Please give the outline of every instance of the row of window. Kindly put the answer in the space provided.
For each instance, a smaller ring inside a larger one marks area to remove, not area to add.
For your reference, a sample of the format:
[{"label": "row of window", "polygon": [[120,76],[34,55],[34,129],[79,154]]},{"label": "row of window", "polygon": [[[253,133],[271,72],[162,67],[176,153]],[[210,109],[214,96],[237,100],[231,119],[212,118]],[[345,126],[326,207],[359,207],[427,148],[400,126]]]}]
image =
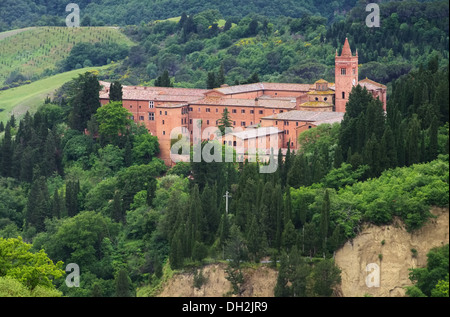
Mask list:
[{"label": "row of window", "polygon": [[[345,68],[341,68],[341,75],[346,75],[347,71],[347,69]],[[352,69],[353,75],[356,75],[356,68],[354,68]]]}]

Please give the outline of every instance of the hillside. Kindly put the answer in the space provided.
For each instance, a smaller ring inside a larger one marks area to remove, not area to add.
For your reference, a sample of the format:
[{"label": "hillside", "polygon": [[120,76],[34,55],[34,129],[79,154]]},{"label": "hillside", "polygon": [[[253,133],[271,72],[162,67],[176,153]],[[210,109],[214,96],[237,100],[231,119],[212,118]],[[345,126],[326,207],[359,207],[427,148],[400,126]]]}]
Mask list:
[{"label": "hillside", "polygon": [[116,28],[103,27],[70,28],[64,27],[37,27],[0,33],[0,86],[8,85],[18,81],[35,80],[47,75],[51,75],[60,71],[59,64],[68,57],[72,49],[76,44],[84,42],[95,43],[114,43],[128,47],[132,45],[132,41],[128,38]]},{"label": "hillside", "polygon": [[[412,285],[408,277],[410,268],[426,267],[427,263],[427,254],[432,248],[442,246],[449,243],[449,208],[433,208],[431,212],[438,218],[432,220],[415,233],[408,233],[403,227],[401,222],[386,226],[366,226],[357,237],[347,243],[336,252],[335,261],[342,271],[342,284],[336,288],[335,296],[350,297],[360,297],[368,295],[376,297],[401,297],[406,295],[404,287]],[[176,274],[164,284],[158,296],[163,297],[221,297],[227,294],[231,289],[231,284],[225,277],[226,264],[211,264],[200,269],[206,280],[205,284],[199,288],[194,288],[194,276],[193,272]],[[278,272],[266,266],[260,266],[256,268],[244,269],[245,283],[243,297],[273,297]],[[366,277],[369,273],[365,271],[366,265],[373,262],[380,265],[380,287],[368,287],[365,282]],[[411,249],[417,250],[417,256],[413,256]],[[377,256],[383,254],[382,262]]]},{"label": "hillside", "polygon": [[[342,270],[342,283],[339,289],[341,295],[347,297],[361,297],[367,294],[376,297],[396,297],[405,295],[404,287],[412,285],[409,279],[409,269],[427,266],[427,254],[433,247],[440,247],[449,243],[449,208],[432,208],[431,212],[436,218],[431,220],[422,228],[413,233],[408,232],[403,228],[403,223],[398,221],[391,225],[379,226],[373,226],[367,225],[356,238],[348,242],[340,249],[336,253],[335,261]],[[369,274],[366,270],[366,264],[375,263],[380,266],[380,287],[367,287],[366,278]]]},{"label": "hillside", "polygon": [[[233,16],[242,17],[248,14],[256,13],[268,16],[280,16],[299,17],[305,14],[320,14],[326,17],[331,18],[347,11],[355,4],[357,0],[336,1],[332,3],[320,0],[309,1],[305,0],[285,0],[278,2],[259,0],[246,1],[232,0],[227,1],[209,0],[133,0],[129,1],[113,0],[80,0],[75,2],[80,6],[82,23],[86,25],[125,25],[145,23],[154,20],[165,19],[180,15],[184,12],[194,14],[203,11],[207,8],[218,10],[225,16]],[[64,9],[69,2],[62,0],[3,0],[0,12],[0,31],[15,28],[42,25],[64,25],[64,20],[67,14]]]},{"label": "hillside", "polygon": [[51,97],[54,91],[59,88],[65,83],[71,80],[79,75],[88,71],[97,70],[107,68],[107,67],[100,67],[84,68],[51,76],[34,82],[30,84],[10,89],[4,91],[0,91],[0,122],[6,122],[13,113],[19,119],[28,111],[34,113],[37,108],[42,105],[46,97]]},{"label": "hillside", "polygon": [[320,78],[334,82],[334,57],[336,49],[340,50],[347,36],[353,50],[358,49],[360,78],[369,78],[390,87],[390,83],[413,69],[418,69],[433,57],[438,56],[443,68],[448,60],[448,1],[439,1],[420,3],[416,1],[394,2],[383,4],[380,9],[384,23],[376,30],[367,28],[364,22],[367,15],[364,4],[359,4],[339,22],[331,23],[325,18],[318,16],[308,16],[300,18],[278,17],[258,15],[239,18],[227,16],[213,10],[206,10],[178,21],[174,19],[123,27],[124,33],[138,43],[130,52],[129,57],[108,80],[118,80],[128,85],[153,85],[156,78],[167,70],[175,86],[194,88],[207,88],[209,75],[225,78],[211,85],[216,87],[224,83],[231,85],[248,82],[252,78],[259,81],[276,82],[313,83]]}]

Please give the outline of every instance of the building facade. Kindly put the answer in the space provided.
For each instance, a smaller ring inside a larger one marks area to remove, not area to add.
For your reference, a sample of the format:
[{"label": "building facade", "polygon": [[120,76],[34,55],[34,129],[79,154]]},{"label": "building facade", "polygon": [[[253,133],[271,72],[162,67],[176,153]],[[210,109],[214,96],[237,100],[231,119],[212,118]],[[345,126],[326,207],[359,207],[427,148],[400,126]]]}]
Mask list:
[{"label": "building facade", "polygon": [[[259,83],[232,86],[224,85],[213,90],[199,89],[154,87],[123,86],[123,107],[129,110],[134,121],[145,126],[151,134],[157,136],[160,144],[160,157],[169,166],[173,165],[170,150],[174,140],[181,130],[191,136],[190,142],[198,142],[198,135],[193,134],[195,124],[201,123],[201,140],[215,138],[212,127],[217,127],[226,108],[228,110],[233,128],[254,129],[261,127],[276,127],[281,149],[289,147],[294,150],[298,149],[298,137],[301,132],[323,123],[340,122],[343,118],[347,101],[353,86],[360,84],[366,87],[374,97],[380,99],[386,108],[386,86],[379,84],[368,79],[358,82],[358,55],[352,54],[347,38],[340,56],[336,52],[335,84],[320,80],[313,84]],[[101,82],[100,100],[103,105],[109,102],[110,82]],[[237,133],[238,138],[243,137]]]}]

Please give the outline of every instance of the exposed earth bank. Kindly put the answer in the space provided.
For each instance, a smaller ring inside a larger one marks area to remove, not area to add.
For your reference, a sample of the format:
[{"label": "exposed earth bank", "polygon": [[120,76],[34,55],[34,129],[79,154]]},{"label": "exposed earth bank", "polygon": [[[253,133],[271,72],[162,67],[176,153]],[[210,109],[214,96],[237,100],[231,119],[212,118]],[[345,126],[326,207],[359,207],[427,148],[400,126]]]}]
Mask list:
[{"label": "exposed earth bank", "polygon": [[[411,285],[409,278],[409,269],[426,266],[427,259],[426,255],[430,249],[449,243],[449,208],[434,208],[430,211],[438,218],[431,219],[423,228],[412,233],[407,232],[400,221],[396,221],[392,225],[382,226],[364,226],[360,234],[337,251],[335,257],[336,263],[342,271],[341,276],[342,282],[335,292],[335,296],[352,297],[361,297],[367,295],[378,297],[396,297],[405,295],[405,286]],[[231,284],[226,278],[225,268],[227,264],[213,264],[203,267],[202,273],[206,280],[202,287],[198,289],[194,287],[194,273],[175,274],[164,286],[158,297],[215,297],[230,296],[232,288]],[[273,297],[278,272],[266,266],[262,266],[257,269],[248,268],[243,270],[245,282],[241,296],[248,297]]]}]

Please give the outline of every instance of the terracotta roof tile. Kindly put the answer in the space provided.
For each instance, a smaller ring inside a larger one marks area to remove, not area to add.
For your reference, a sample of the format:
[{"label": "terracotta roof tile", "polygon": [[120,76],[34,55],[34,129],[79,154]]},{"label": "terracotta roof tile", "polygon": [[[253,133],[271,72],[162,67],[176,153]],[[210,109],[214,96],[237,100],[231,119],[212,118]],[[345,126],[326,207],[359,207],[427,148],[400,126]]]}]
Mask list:
[{"label": "terracotta roof tile", "polygon": [[286,112],[262,118],[268,120],[286,120],[301,121],[315,123],[326,123],[341,122],[345,113],[337,112],[322,112],[308,111],[294,110],[292,111]]},{"label": "terracotta roof tile", "polygon": [[288,91],[303,92],[308,92],[311,86],[310,84],[300,84],[278,83],[254,83],[252,84],[240,85],[225,87],[217,88],[213,90],[225,94],[234,94],[250,92],[256,91],[273,90]]}]

